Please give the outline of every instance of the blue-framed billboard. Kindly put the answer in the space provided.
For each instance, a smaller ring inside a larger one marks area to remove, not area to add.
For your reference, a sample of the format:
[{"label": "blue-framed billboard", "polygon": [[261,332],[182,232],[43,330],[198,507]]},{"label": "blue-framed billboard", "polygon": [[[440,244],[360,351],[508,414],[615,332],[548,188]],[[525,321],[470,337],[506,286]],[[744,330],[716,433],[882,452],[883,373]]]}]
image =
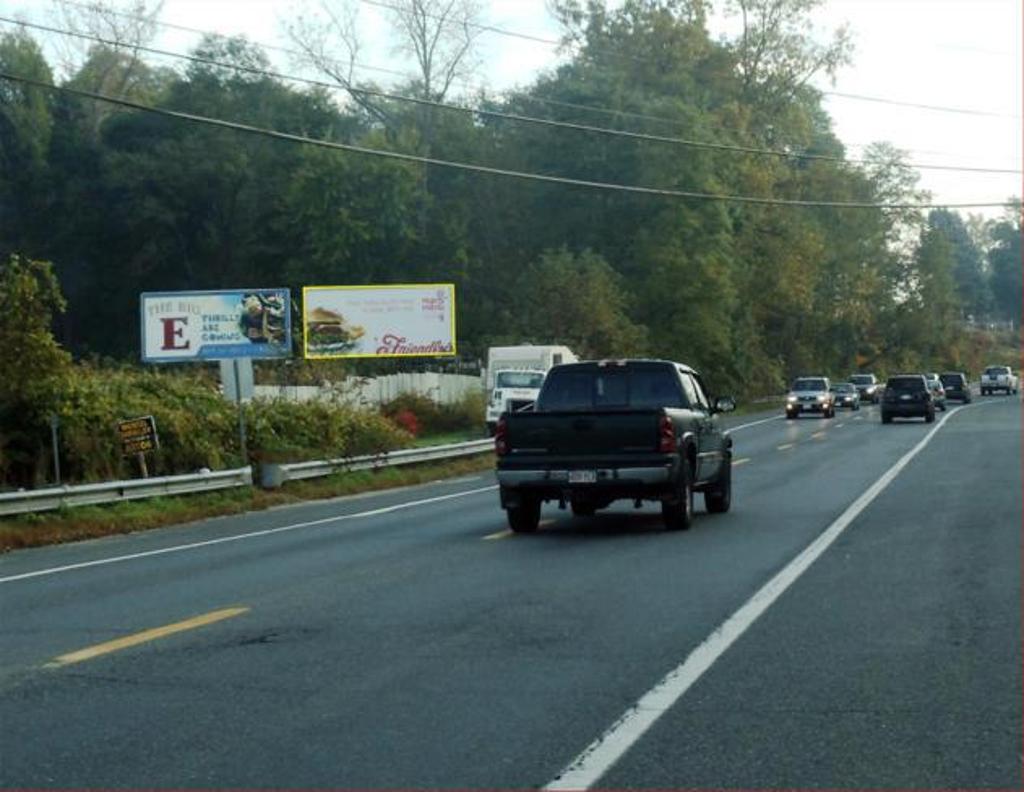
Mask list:
[{"label": "blue-framed billboard", "polygon": [[154,363],[233,359],[238,358],[282,358],[291,356],[291,307],[290,292],[287,288],[176,292],[147,292],[140,295],[142,361]]}]

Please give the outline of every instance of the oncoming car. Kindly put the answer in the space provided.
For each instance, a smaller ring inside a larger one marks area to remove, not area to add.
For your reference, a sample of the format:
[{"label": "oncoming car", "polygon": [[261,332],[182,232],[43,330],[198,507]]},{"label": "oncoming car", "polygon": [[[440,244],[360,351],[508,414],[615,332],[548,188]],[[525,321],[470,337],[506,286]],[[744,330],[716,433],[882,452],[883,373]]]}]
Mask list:
[{"label": "oncoming car", "polygon": [[797,378],[794,382],[791,390],[787,397],[785,412],[787,419],[794,419],[802,413],[807,412],[820,414],[827,419],[835,416],[835,402],[830,389],[830,383],[827,377],[814,376]]},{"label": "oncoming car", "polygon": [[836,408],[848,408],[855,411],[859,410],[861,400],[859,392],[856,386],[852,383],[848,382],[834,384],[831,389],[833,396]]},{"label": "oncoming car", "polygon": [[878,404],[882,389],[881,385],[874,374],[868,373],[866,374],[854,374],[850,376],[849,381],[856,386],[861,399],[860,401]]}]

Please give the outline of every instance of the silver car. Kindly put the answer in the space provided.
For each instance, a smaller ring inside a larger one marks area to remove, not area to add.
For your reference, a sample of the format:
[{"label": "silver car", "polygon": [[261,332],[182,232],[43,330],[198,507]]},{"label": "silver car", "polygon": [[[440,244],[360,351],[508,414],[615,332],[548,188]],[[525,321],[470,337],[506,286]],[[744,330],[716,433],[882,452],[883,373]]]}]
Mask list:
[{"label": "silver car", "polygon": [[813,377],[800,377],[795,380],[786,400],[785,411],[787,419],[794,419],[803,413],[817,413],[826,418],[831,418],[835,416],[835,402],[833,394],[830,390],[830,383],[827,377],[815,376]]}]

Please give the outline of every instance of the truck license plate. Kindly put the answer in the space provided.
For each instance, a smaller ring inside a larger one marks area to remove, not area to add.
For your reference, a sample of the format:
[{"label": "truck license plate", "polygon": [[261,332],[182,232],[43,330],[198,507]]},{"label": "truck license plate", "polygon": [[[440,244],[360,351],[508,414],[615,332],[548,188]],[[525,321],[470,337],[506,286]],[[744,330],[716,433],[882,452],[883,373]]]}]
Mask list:
[{"label": "truck license plate", "polygon": [[596,483],[597,479],[597,472],[594,470],[570,470],[568,474],[568,481],[570,484],[579,483]]}]

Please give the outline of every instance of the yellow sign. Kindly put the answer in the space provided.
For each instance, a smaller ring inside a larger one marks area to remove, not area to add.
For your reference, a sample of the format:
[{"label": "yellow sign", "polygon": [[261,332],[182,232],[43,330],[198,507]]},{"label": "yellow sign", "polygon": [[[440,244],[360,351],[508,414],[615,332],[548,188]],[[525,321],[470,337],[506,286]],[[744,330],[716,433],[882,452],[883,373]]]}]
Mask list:
[{"label": "yellow sign", "polygon": [[454,283],[359,286],[312,286],[303,288],[304,356],[311,359],[452,356],[456,354],[455,303]]}]

